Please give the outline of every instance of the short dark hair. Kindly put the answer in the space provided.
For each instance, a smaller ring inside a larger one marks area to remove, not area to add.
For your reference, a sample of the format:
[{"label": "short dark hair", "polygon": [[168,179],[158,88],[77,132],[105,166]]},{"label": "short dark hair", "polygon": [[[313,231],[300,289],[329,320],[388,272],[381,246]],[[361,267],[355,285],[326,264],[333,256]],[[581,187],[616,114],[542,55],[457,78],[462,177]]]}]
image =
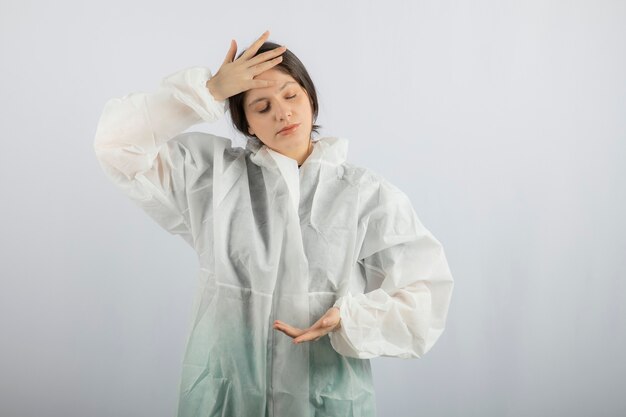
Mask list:
[{"label": "short dark hair", "polygon": [[[292,76],[307,93],[311,105],[313,122],[316,120],[319,108],[315,87],[306,69],[298,57],[288,49],[280,55],[283,57],[281,62],[271,68]],[[233,125],[235,128],[249,138],[256,138],[256,135],[250,135],[248,129],[249,125],[244,110],[244,98],[249,89],[228,98],[229,102],[229,109]],[[264,52],[280,47],[280,45],[273,42],[266,41],[258,50],[254,56],[258,55]],[[319,134],[318,130],[321,126],[313,123],[312,127],[312,132]],[[245,50],[239,54],[237,58],[241,57]]]}]

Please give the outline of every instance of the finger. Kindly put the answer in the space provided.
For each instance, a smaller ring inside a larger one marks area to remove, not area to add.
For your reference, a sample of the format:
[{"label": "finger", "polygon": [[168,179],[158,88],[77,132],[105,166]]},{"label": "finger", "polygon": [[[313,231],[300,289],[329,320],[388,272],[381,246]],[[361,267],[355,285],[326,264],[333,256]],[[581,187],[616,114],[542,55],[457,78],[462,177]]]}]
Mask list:
[{"label": "finger", "polygon": [[293,340],[293,343],[296,344],[303,342],[315,340],[317,340],[323,336],[328,333],[328,331],[324,329],[320,329],[318,330],[311,330],[297,337]]},{"label": "finger", "polygon": [[294,334],[290,332],[285,329],[275,326],[275,330],[280,331],[285,334],[285,335],[289,337],[294,338],[300,335],[296,334]]},{"label": "finger", "polygon": [[339,314],[339,309],[335,307],[328,310],[326,312],[312,327],[332,327],[338,323],[340,317]]},{"label": "finger", "polygon": [[254,56],[257,51],[262,45],[268,37],[269,35],[269,30],[267,30],[253,43],[250,46],[244,53],[241,58],[245,60],[249,59],[250,57]]},{"label": "finger", "polygon": [[305,331],[307,332],[311,332],[311,331],[315,332],[320,331],[328,331],[327,326],[323,324],[326,316],[326,314],[319,319],[310,327]]},{"label": "finger", "polygon": [[323,331],[326,333],[333,331],[338,324],[340,318],[338,314],[333,309],[329,309],[310,329],[318,329]]},{"label": "finger", "polygon": [[277,330],[281,331],[292,338],[297,337],[304,333],[305,331],[288,325],[282,324],[276,324],[272,327]]},{"label": "finger", "polygon": [[314,338],[316,337],[318,338],[322,336],[330,331],[331,327],[324,325],[325,316],[323,316],[315,322],[312,326],[305,330],[302,336],[307,335],[307,334]]},{"label": "finger", "polygon": [[224,58],[223,64],[229,63],[233,61],[236,54],[237,46],[236,42],[233,38],[231,41],[230,47],[225,59]]},{"label": "finger", "polygon": [[273,59],[262,63],[257,65],[250,68],[255,76],[266,71],[267,70],[278,64],[282,61],[283,56],[279,56],[279,57]]},{"label": "finger", "polygon": [[305,330],[300,329],[289,325],[285,323],[281,322],[277,320],[274,324],[274,329],[280,330],[281,331],[291,337],[297,337],[305,333]]},{"label": "finger", "polygon": [[281,46],[268,51],[267,51],[255,56],[248,61],[248,67],[251,67],[260,63],[266,61],[270,58],[272,58],[282,54],[287,50],[287,46]]}]

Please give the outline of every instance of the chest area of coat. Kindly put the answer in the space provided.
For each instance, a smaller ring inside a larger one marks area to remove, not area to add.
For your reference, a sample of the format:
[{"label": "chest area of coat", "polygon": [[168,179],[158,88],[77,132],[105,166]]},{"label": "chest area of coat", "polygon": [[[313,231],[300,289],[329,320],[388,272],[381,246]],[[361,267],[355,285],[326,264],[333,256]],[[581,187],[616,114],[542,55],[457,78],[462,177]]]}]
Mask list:
[{"label": "chest area of coat", "polygon": [[283,177],[279,175],[269,175],[259,171],[256,175],[242,176],[241,181],[237,182],[215,210],[215,217],[222,225],[228,225],[230,231],[242,231],[231,235],[237,242],[230,242],[233,246],[255,244],[251,239],[253,235],[261,238],[268,244],[282,244],[281,239],[296,239],[303,240],[306,247],[316,243],[311,240],[338,239],[345,238],[357,228],[359,215],[358,210],[359,195],[358,188],[348,181],[335,176],[321,175],[300,178],[297,184],[296,205],[294,201],[294,194]]},{"label": "chest area of coat", "polygon": [[310,291],[334,292],[338,287],[340,279],[349,275],[358,238],[358,209],[359,197],[358,188],[340,178],[330,178],[319,175],[316,182],[305,179],[300,181],[298,210],[296,210],[286,183],[275,178],[249,177],[244,181],[237,182],[221,202],[216,206],[213,221],[215,232],[210,239],[217,259],[223,259],[224,265],[218,265],[220,280],[232,279],[231,285],[254,288],[259,291],[271,293],[276,282],[280,281],[283,289],[294,293]]}]

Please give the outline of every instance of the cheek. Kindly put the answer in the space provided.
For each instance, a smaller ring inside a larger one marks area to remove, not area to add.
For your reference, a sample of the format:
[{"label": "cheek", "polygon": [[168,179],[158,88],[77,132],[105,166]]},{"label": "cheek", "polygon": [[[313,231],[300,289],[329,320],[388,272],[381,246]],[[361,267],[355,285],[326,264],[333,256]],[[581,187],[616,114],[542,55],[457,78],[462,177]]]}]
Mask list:
[{"label": "cheek", "polygon": [[258,116],[254,115],[254,113],[252,113],[247,115],[246,114],[246,118],[248,125],[254,129],[257,127],[258,127],[259,121],[257,120],[259,120]]},{"label": "cheek", "polygon": [[302,100],[301,99],[298,103],[298,107],[302,115],[303,114],[308,113],[312,113],[312,110],[310,102],[307,96],[305,95]]},{"label": "cheek", "polygon": [[274,127],[272,123],[267,118],[263,117],[255,116],[251,116],[253,117],[248,118],[248,123],[251,128],[259,135],[265,135],[273,132]]}]

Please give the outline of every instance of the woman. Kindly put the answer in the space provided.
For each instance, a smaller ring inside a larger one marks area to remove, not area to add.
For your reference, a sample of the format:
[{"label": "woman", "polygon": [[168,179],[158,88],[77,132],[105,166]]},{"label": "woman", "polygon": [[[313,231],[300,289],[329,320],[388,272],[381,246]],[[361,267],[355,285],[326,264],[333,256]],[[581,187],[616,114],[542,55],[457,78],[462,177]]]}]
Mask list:
[{"label": "woman", "polygon": [[[301,62],[287,49],[266,41],[267,31],[235,60],[235,42],[215,76],[205,67],[188,68],[165,78],[156,93],[134,93],[107,103],[99,122],[94,145],[100,164],[111,180],[166,230],[183,238],[197,253],[200,264],[199,282],[180,385],[179,416],[375,416],[375,402],[369,358],[380,356],[419,358],[428,351],[443,332],[454,283],[441,245],[419,221],[406,195],[379,175],[346,161],[347,140],[335,137],[312,139],[318,107],[314,86]],[[232,146],[231,140],[206,133],[181,132],[200,121],[215,122],[229,108],[234,126],[249,138],[245,149]]]}]

